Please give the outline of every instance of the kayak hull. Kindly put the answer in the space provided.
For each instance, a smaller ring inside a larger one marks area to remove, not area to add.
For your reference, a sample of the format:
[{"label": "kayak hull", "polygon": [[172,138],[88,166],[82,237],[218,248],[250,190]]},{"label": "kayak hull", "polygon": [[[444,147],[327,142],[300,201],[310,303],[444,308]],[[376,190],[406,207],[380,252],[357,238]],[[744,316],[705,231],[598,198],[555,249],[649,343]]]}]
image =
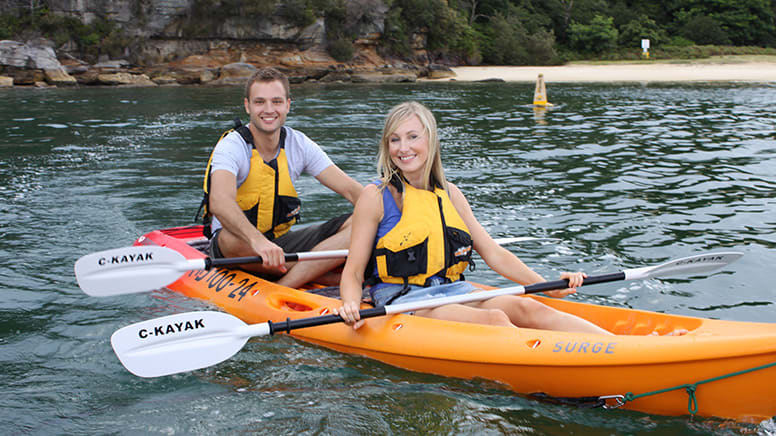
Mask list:
[{"label": "kayak hull", "polygon": [[[466,379],[481,378],[497,381],[522,394],[544,394],[555,398],[612,397],[606,404],[653,414],[711,416],[755,423],[776,416],[776,324],[715,320],[611,307],[527,295],[555,308],[587,319],[617,334],[613,337],[589,334],[497,327],[436,320],[403,314],[373,318],[357,331],[343,324],[333,324],[291,331],[293,337],[343,352],[366,356],[408,370]],[[263,280],[239,269],[214,269],[206,271],[190,271],[166,288],[184,295],[208,301],[248,323],[275,322],[327,314],[340,303],[337,299],[304,290],[291,289]],[[204,257],[196,247],[206,244],[198,225],[151,232],[138,239],[135,244],[167,246],[189,258]],[[652,336],[652,332],[664,334],[684,328],[690,332],[682,336]]]}]

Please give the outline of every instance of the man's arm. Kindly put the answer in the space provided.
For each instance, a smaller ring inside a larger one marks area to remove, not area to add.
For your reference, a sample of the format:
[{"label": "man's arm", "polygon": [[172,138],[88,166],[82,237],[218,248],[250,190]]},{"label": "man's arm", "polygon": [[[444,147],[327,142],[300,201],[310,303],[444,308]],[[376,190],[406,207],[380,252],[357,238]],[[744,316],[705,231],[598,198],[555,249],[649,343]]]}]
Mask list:
[{"label": "man's arm", "polygon": [[316,179],[325,186],[342,196],[355,205],[362,191],[363,186],[348,175],[335,165],[331,165],[316,175]]},{"label": "man's arm", "polygon": [[264,265],[272,267],[280,266],[285,263],[283,250],[275,244],[268,240],[247,218],[236,202],[237,187],[235,175],[228,170],[216,170],[211,173],[211,187],[209,197],[209,211],[216,216],[223,227],[223,231],[227,231],[232,237],[242,242],[242,244],[230,243],[229,238],[219,239],[219,243],[224,242],[224,249],[237,256],[250,255],[237,248],[236,245],[242,245],[250,250],[254,254],[262,257]]}]

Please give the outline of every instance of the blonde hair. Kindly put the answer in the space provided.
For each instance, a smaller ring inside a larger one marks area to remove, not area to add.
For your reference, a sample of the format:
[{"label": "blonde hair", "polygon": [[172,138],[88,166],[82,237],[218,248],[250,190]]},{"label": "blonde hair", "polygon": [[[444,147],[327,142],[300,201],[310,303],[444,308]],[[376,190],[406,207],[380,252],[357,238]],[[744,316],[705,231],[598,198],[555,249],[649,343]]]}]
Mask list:
[{"label": "blonde hair", "polygon": [[423,173],[426,186],[417,187],[422,189],[433,190],[435,183],[447,191],[447,183],[441,161],[440,145],[435,117],[427,107],[415,101],[408,101],[393,107],[386,117],[380,142],[377,160],[377,168],[378,176],[381,181],[380,190],[384,189],[394,176],[401,175],[399,170],[391,159],[389,149],[389,140],[398,128],[400,124],[414,116],[418,118],[423,127],[428,139],[428,154]]}]

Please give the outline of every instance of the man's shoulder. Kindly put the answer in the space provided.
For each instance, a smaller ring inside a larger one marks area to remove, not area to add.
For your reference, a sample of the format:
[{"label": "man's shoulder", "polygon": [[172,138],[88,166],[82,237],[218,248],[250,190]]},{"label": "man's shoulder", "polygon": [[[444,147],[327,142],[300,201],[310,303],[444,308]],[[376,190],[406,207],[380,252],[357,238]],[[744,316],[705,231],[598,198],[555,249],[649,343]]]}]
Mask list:
[{"label": "man's shoulder", "polygon": [[243,150],[249,145],[241,133],[234,129],[226,132],[220,139],[216,145],[216,150],[220,149],[223,150]]},{"label": "man's shoulder", "polygon": [[292,145],[293,146],[306,146],[313,145],[317,146],[317,144],[309,138],[306,134],[299,130],[297,130],[288,126],[284,126],[286,134],[286,146]]}]

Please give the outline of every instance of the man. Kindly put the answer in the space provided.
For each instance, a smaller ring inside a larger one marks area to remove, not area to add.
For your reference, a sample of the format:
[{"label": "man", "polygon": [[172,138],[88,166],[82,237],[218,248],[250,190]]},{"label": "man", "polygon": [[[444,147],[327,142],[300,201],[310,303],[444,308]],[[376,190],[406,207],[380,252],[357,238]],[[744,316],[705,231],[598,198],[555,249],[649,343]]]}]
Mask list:
[{"label": "man", "polygon": [[244,107],[251,120],[247,126],[241,126],[223,136],[214,149],[206,176],[206,213],[212,216],[211,257],[226,257],[261,256],[264,264],[247,264],[242,267],[273,278],[281,276],[276,283],[291,287],[297,287],[316,279],[326,284],[333,284],[334,277],[327,277],[327,273],[342,263],[345,259],[313,260],[286,264],[283,251],[292,252],[343,249],[349,246],[351,221],[349,213],[319,225],[296,231],[288,231],[299,216],[300,204],[293,183],[303,171],[309,173],[324,185],[355,204],[363,187],[338,168],[318,145],[302,133],[284,125],[291,104],[288,78],[275,68],[261,68],[246,83]]}]

